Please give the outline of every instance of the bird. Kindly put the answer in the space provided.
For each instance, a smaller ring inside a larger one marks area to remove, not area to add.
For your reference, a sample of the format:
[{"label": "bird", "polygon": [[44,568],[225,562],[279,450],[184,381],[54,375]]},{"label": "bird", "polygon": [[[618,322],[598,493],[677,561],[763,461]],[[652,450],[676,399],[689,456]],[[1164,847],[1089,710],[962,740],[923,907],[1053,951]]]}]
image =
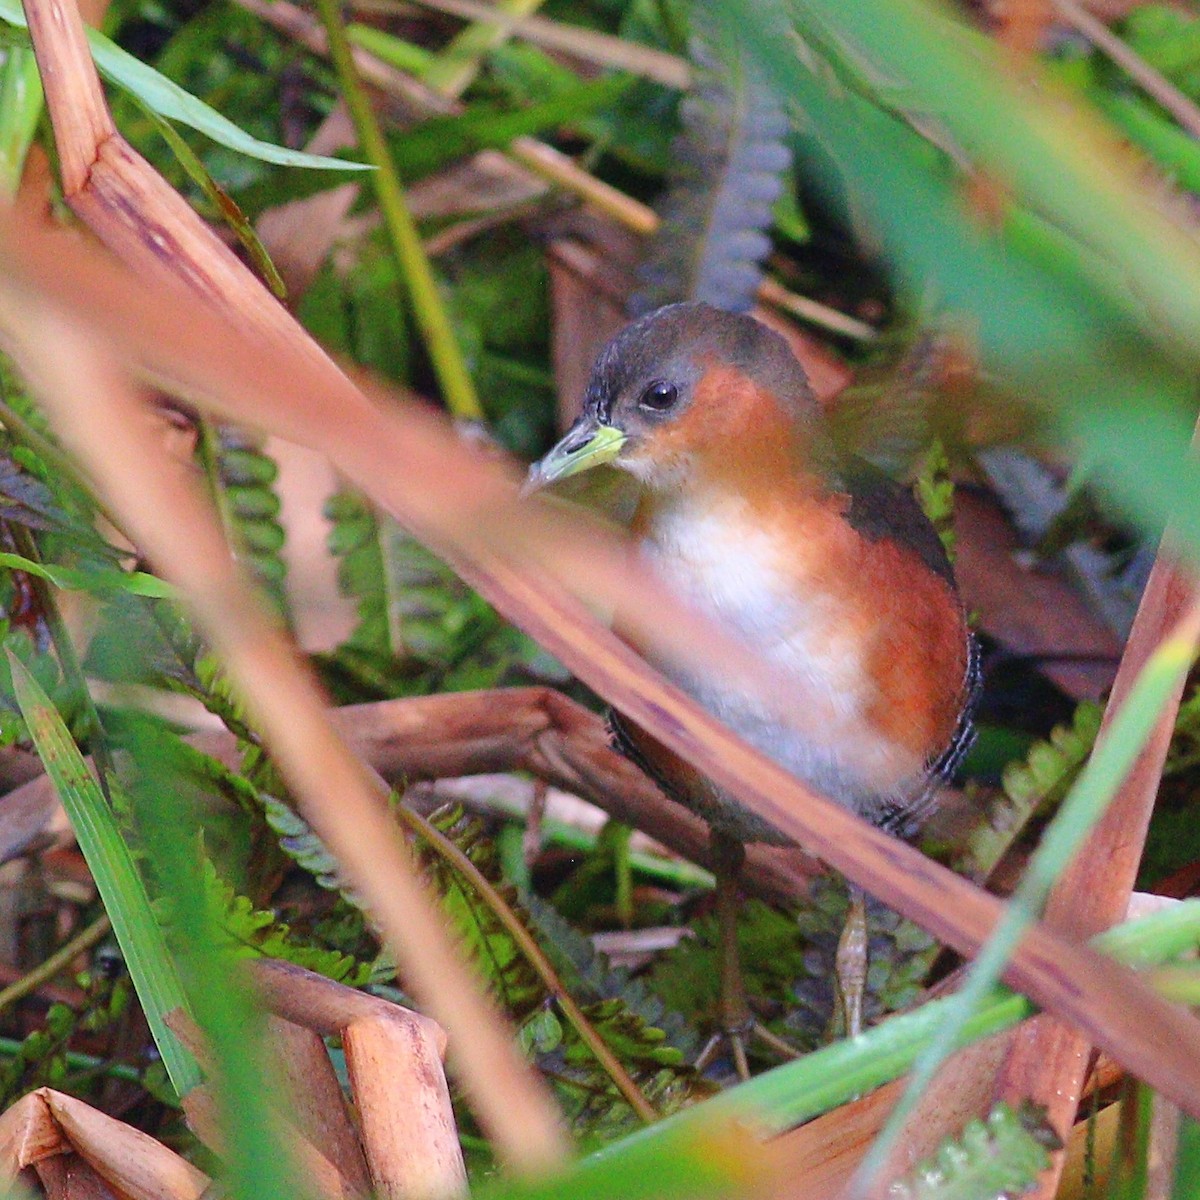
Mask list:
[{"label": "bird", "polygon": [[[909,489],[840,447],[787,340],[752,317],[690,302],[663,307],[627,325],[602,348],[589,378],[580,416],[556,445],[528,471],[527,490],[535,491],[603,464],[627,473],[638,487],[629,533],[636,553],[683,603],[715,623],[772,672],[775,700],[765,703],[761,686],[699,656],[687,662],[660,653],[640,632],[618,630],[653,666],[742,738],[799,779],[876,825],[906,837],[916,832],[971,744],[979,680],[979,654],[943,543]],[[738,1073],[747,1076],[746,1041],[757,1032],[741,982],[736,942],[737,880],[747,842],[787,843],[786,835],[615,710],[609,715],[615,743],[675,799],[707,820],[711,832],[721,950],[721,1032],[731,1043]],[[836,968],[843,1027],[850,1036],[861,1029],[867,941],[864,895],[851,885],[850,915],[839,943]],[[787,710],[792,687],[798,704],[815,695],[822,700],[820,721],[798,720]]]}]

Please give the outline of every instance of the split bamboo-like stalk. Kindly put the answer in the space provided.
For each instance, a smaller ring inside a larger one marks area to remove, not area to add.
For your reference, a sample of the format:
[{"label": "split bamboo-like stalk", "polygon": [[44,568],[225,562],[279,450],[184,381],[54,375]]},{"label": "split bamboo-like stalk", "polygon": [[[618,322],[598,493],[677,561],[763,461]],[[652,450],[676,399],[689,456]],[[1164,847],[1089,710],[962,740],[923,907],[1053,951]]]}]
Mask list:
[{"label": "split bamboo-like stalk", "polygon": [[49,1200],[111,1200],[112,1190],[87,1162],[75,1154],[66,1154],[40,1160],[34,1167],[34,1171]]},{"label": "split bamboo-like stalk", "polygon": [[[277,1108],[287,1124],[281,1135],[297,1164],[329,1200],[363,1200],[373,1194],[405,1200],[442,1200],[465,1191],[465,1171],[442,1060],[447,1043],[443,1030],[427,1017],[285,962],[265,959],[247,963],[256,992],[271,1015],[268,1032],[281,1078],[289,1085]],[[219,1114],[206,1088],[184,1098],[189,1120],[205,1142],[219,1152],[224,1140]],[[357,1133],[324,1045],[324,1037],[339,1037],[343,1043],[359,1127]],[[171,1014],[170,1025],[202,1064],[211,1064],[202,1035],[181,1012]]]},{"label": "split bamboo-like stalk", "polygon": [[[370,1195],[371,1185],[362,1147],[322,1036],[313,1030],[273,1015],[267,1021],[267,1038],[275,1051],[274,1060],[289,1099],[289,1116],[303,1139],[315,1147],[336,1170],[349,1196],[364,1197]],[[427,1078],[397,1068],[392,1081],[392,1103],[409,1103],[406,1093],[427,1085]],[[439,1058],[429,1080],[446,1085]]]},{"label": "split bamboo-like stalk", "polygon": [[301,1124],[318,1135],[309,1138],[337,1163],[350,1155],[340,1119],[328,1129],[328,1113],[319,1110],[340,1100],[340,1090],[318,1036],[341,1036],[370,1177],[377,1195],[407,1200],[416,1197],[449,1197],[465,1190],[465,1172],[442,1061],[446,1048],[446,1035],[437,1024],[400,1006],[372,997],[289,964],[264,960],[252,966],[255,984],[266,1005],[290,1028],[318,1038],[310,1048],[314,1061],[319,1054],[328,1077],[320,1097],[309,1092],[309,1110]]},{"label": "split bamboo-like stalk", "polygon": [[[291,1122],[280,1116],[273,1124],[271,1133],[279,1154],[289,1165],[293,1178],[304,1181],[305,1193],[317,1200],[369,1200],[370,1193],[355,1189],[345,1175]],[[202,1084],[191,1089],[181,1102],[188,1124],[204,1144],[220,1156],[227,1152],[228,1129],[221,1106],[210,1085]]]},{"label": "split bamboo-like stalk", "polygon": [[[413,1022],[358,1020],[345,1027],[342,1037],[351,1084],[357,1102],[367,1159],[376,1194],[389,1200],[407,1200],[414,1196],[443,1197],[465,1192],[465,1171],[448,1091],[434,1041],[427,1030]],[[392,1082],[395,1076],[422,1081],[420,1087],[399,1097]]]},{"label": "split bamboo-like stalk", "polygon": [[15,1180],[24,1169],[36,1167],[60,1156],[87,1164],[88,1172],[53,1171],[53,1180],[63,1189],[58,1195],[73,1195],[73,1185],[80,1185],[88,1195],[95,1184],[87,1182],[91,1171],[119,1194],[134,1200],[199,1200],[210,1182],[207,1176],[155,1139],[74,1098],[46,1087],[28,1094],[0,1116],[0,1179]]},{"label": "split bamboo-like stalk", "polygon": [[[1076,938],[1088,937],[1116,923],[1125,912],[1136,877],[1184,685],[1183,679],[1113,802],[1050,895],[1044,916],[1048,924]],[[1060,1135],[1071,1127],[1089,1060],[1090,1041],[1079,1029],[1045,1014],[1015,1032],[997,1086],[996,1098],[1018,1103],[1026,1097],[1046,1106],[1049,1118]],[[1099,734],[1101,739],[1148,658],[1198,600],[1194,581],[1176,564],[1167,536],[1155,562],[1130,633]],[[1060,1153],[1034,1193],[1034,1200],[1053,1200],[1063,1164]],[[1196,646],[1197,628],[1190,629],[1193,652]]]}]

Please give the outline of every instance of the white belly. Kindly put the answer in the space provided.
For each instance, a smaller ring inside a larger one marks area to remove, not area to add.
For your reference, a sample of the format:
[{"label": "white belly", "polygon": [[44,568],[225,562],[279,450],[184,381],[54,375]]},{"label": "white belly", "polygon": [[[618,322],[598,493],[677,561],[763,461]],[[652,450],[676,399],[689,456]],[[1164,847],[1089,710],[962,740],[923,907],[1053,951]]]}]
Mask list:
[{"label": "white belly", "polygon": [[[806,782],[850,808],[870,816],[888,801],[909,793],[924,767],[906,750],[883,738],[867,718],[876,691],[866,672],[861,626],[849,631],[830,594],[798,585],[794,573],[780,573],[778,548],[735,507],[719,512],[658,515],[639,548],[680,598],[728,632],[740,634],[758,658],[772,669],[770,690],[748,689],[726,673],[717,678],[664,662],[657,664],[674,682],[756,748]],[[819,716],[802,710],[819,706]]]}]

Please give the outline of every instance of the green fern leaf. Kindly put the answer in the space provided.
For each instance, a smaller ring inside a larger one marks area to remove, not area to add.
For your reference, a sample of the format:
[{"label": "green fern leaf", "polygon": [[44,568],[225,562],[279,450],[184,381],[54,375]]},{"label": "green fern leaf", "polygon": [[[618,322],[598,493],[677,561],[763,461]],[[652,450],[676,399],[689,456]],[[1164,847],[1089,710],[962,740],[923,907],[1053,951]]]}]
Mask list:
[{"label": "green fern leaf", "polygon": [[1048,739],[1035,742],[1023,759],[1009,763],[1002,774],[1002,789],[979,794],[973,807],[976,817],[966,835],[949,855],[948,863],[957,872],[980,882],[988,876],[1031,819],[1043,806],[1055,804],[1066,794],[1090,754],[1099,729],[1102,710],[1097,704],[1086,700],[1077,706],[1070,725],[1055,726]]},{"label": "green fern leaf", "polygon": [[271,912],[257,909],[249,898],[238,894],[232,886],[220,878],[211,862],[206,859],[204,863],[204,880],[214,910],[217,930],[234,954],[244,958],[267,957],[282,959],[354,987],[365,985],[370,973],[370,966],[336,950],[310,944],[292,935],[291,929]]},{"label": "green fern leaf", "polygon": [[1011,1200],[1030,1190],[1050,1163],[1050,1151],[1059,1147],[1059,1141],[1040,1110],[1027,1105],[1016,1111],[1001,1103],[992,1110],[985,1121],[972,1120],[958,1137],[948,1138],[929,1159],[917,1166],[906,1178],[893,1184],[888,1193],[889,1200]]},{"label": "green fern leaf", "polygon": [[342,491],[330,498],[325,513],[331,524],[329,550],[338,560],[338,581],[341,592],[358,603],[358,621],[347,642],[348,646],[391,658],[398,657],[403,649],[398,613],[389,584],[387,541],[392,536],[400,536],[389,531],[387,519],[379,515],[358,492]]},{"label": "green fern leaf", "polygon": [[628,971],[613,967],[605,955],[597,951],[592,941],[563,919],[553,907],[531,893],[523,898],[523,904],[540,943],[569,989],[581,1002],[619,999],[648,1026],[661,1030],[669,1042],[687,1059],[693,1059],[701,1047],[698,1030],[640,979],[631,976]]},{"label": "green fern leaf", "polygon": [[390,519],[377,515],[359,495],[345,491],[332,498],[326,511],[333,525],[329,546],[339,561],[338,574],[342,593],[358,602],[358,621],[349,639],[332,655],[318,658],[328,684],[340,700],[351,701],[500,686],[517,679],[562,677],[562,670],[533,641],[507,623],[444,564]]},{"label": "green fern leaf", "polygon": [[258,799],[262,806],[265,819],[278,836],[281,850],[295,863],[310,874],[321,888],[337,893],[353,906],[361,910],[362,903],[359,897],[347,887],[341,877],[339,865],[307,822],[288,804],[265,792],[258,792]]},{"label": "green fern leaf", "polygon": [[216,465],[220,480],[224,509],[239,547],[240,554],[249,569],[281,614],[287,615],[288,605],[285,587],[287,568],[281,553],[286,536],[279,520],[280,500],[274,489],[279,467],[254,439],[234,427],[226,426],[220,430],[216,455]]},{"label": "green fern leaf", "polygon": [[[551,1077],[570,1122],[586,1136],[614,1136],[637,1126],[637,1118],[567,1022],[553,1009],[553,998],[513,937],[469,882],[430,849],[417,849],[459,937],[485,981],[518,1028],[523,1043]],[[617,996],[600,996],[601,988],[583,989],[576,999],[588,1019],[618,1056],[653,1105],[664,1114],[712,1090],[687,1064],[673,1037]],[[535,937],[539,926],[503,879],[494,843],[482,823],[454,807],[434,815],[432,823],[468,857]],[[266,797],[268,820],[281,834],[282,849],[313,873],[322,886],[341,890],[336,864],[303,818]],[[564,939],[560,935],[546,953],[559,959]],[[568,988],[579,979],[565,971]]]},{"label": "green fern leaf", "polygon": [[1085,701],[1077,707],[1070,726],[1056,726],[1047,740],[1037,742],[1029,750],[1023,762],[1010,764],[1005,770],[1002,781],[1005,793],[1022,811],[1032,813],[1041,803],[1057,801],[1065,795],[1091,751],[1099,730],[1102,713],[1100,705]]},{"label": "green fern leaf", "polygon": [[[42,1027],[30,1033],[10,1051],[0,1069],[0,1107],[6,1108],[28,1092],[46,1084],[79,1095],[89,1095],[89,1081],[72,1073],[70,1044],[79,1036],[93,1041],[120,1020],[129,1008],[134,990],[127,974],[113,978],[102,972],[87,971],[76,977],[85,994],[77,1010],[58,1002],[47,1008]],[[165,1101],[177,1105],[173,1090],[167,1085]],[[161,1072],[161,1061],[153,1065]],[[101,1080],[92,1085],[98,1090]]]},{"label": "green fern leaf", "polygon": [[178,607],[172,603],[149,601],[145,609],[154,622],[158,636],[155,647],[156,658],[153,664],[160,684],[197,700],[243,743],[257,744],[257,735],[247,723],[243,704],[219,661],[195,633]]}]

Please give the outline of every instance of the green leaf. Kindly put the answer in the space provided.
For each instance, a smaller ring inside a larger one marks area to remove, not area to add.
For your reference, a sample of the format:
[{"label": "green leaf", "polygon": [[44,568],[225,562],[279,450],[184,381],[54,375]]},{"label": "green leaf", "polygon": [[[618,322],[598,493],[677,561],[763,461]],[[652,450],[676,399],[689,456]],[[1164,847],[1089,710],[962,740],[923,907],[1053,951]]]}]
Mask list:
[{"label": "green leaf", "polygon": [[[660,1112],[671,1111],[708,1093],[710,1087],[696,1074],[666,1031],[653,1022],[664,1014],[662,1005],[635,1011],[611,977],[601,989],[586,987],[573,962],[565,960],[562,940],[543,944],[567,987],[602,1040],[615,1053],[652,1105]],[[481,974],[514,1021],[536,1023],[553,997],[521,947],[486,901],[458,871],[430,850],[422,850],[447,913]],[[542,1063],[549,1070],[567,1119],[580,1137],[605,1141],[636,1123],[632,1113],[575,1029],[565,1019],[562,1023],[562,1041]],[[459,809],[446,809],[432,820],[497,890],[523,925],[536,934],[553,925],[532,916],[510,887],[502,883],[495,844],[480,821],[464,817]],[[639,1000],[645,996],[641,988],[635,989]]]},{"label": "green leaf", "polygon": [[954,559],[955,543],[955,534],[953,526],[955,486],[945,448],[940,439],[935,439],[929,448],[918,470],[915,481],[915,494],[924,512],[934,526],[952,563]]},{"label": "green leaf", "polygon": [[13,46],[7,49],[4,61],[0,68],[0,198],[10,202],[16,195],[24,168],[27,154],[43,111],[43,95],[36,63],[31,49]]},{"label": "green leaf", "polygon": [[608,108],[628,90],[633,81],[629,76],[613,75],[598,80],[580,83],[548,100],[512,111],[475,104],[460,115],[432,118],[389,140],[398,168],[406,178],[415,179],[427,175],[442,165],[484,148],[506,148],[516,137],[529,136],[559,125],[578,123],[590,113]]},{"label": "green leaf", "polygon": [[1200,1193],[1200,1123],[1185,1114],[1181,1120],[1178,1142],[1176,1173],[1172,1195],[1172,1200],[1191,1200]]},{"label": "green leaf", "polygon": [[308,823],[292,808],[282,800],[263,792],[256,797],[262,805],[265,819],[279,837],[281,850],[312,877],[317,885],[326,890],[335,891],[354,907],[361,908],[363,902],[356,894],[347,889],[341,876],[340,866]]},{"label": "green leaf", "polygon": [[40,563],[11,552],[0,552],[0,566],[35,575],[52,583],[59,589],[85,591],[96,594],[108,594],[123,592],[141,596],[164,599],[174,598],[175,592],[171,585],[155,576],[142,572],[126,572],[118,570],[92,570]]},{"label": "green leaf", "polygon": [[698,1114],[694,1120],[668,1128],[654,1141],[633,1137],[619,1144],[613,1151],[594,1154],[559,1174],[535,1180],[509,1180],[477,1191],[478,1200],[611,1200],[716,1200],[722,1196],[733,1200],[757,1193],[770,1178],[765,1148],[743,1125],[723,1120],[714,1115]]},{"label": "green leaf", "polygon": [[954,850],[950,861],[953,868],[977,880],[985,878],[1036,813],[1059,802],[1076,780],[1094,745],[1102,717],[1100,705],[1084,700],[1076,708],[1070,725],[1055,726],[1048,739],[1037,741],[1027,750],[1023,759],[1009,762],[1002,772],[1002,793],[987,798],[979,820],[973,821],[965,839]]},{"label": "green leaf", "polygon": [[260,275],[277,298],[283,300],[287,294],[286,286],[252,224],[238,205],[216,181],[200,159],[169,122],[142,104],[144,111],[167,143],[177,160],[236,236]]},{"label": "green leaf", "polygon": [[350,22],[346,27],[346,34],[350,42],[399,70],[412,74],[421,74],[433,58],[432,52],[422,47],[415,45],[374,26]]},{"label": "green leaf", "polygon": [[132,857],[118,829],[114,815],[63,722],[35,678],[11,651],[7,652],[17,699],[38,753],[67,814],[112,924],[156,1044],[178,1095],[182,1097],[201,1081],[198,1066],[164,1021],[169,1012],[189,1009],[180,977]]},{"label": "green leaf", "polygon": [[1100,727],[1102,708],[1093,702],[1084,701],[1077,707],[1070,726],[1056,726],[1048,740],[1036,742],[1028,752],[1024,762],[1009,764],[1004,773],[1003,786],[1009,797],[1029,814],[1046,800],[1055,801],[1061,798],[1074,781],[1091,751]]},{"label": "green leaf", "polygon": [[157,721],[129,711],[124,740],[130,766],[129,799],[144,850],[171,916],[172,943],[178,954],[178,968],[188,990],[194,1020],[204,1034],[212,1055],[211,1087],[222,1114],[223,1152],[229,1195],[237,1200],[290,1196],[305,1200],[310,1193],[298,1168],[280,1143],[269,1097],[287,1096],[269,1053],[262,1018],[248,981],[216,933],[212,898],[204,885],[200,838],[202,793],[193,788],[187,763],[179,755],[180,738]]},{"label": "green leaf", "polygon": [[224,426],[215,430],[208,425],[205,437],[211,437],[212,469],[218,477],[221,511],[239,548],[239,555],[280,613],[287,617],[288,599],[285,584],[287,566],[281,552],[285,539],[285,532],[279,517],[281,502],[275,488],[279,467],[252,436],[232,426]]},{"label": "green leaf", "polygon": [[[125,51],[96,30],[88,28],[86,34],[97,68],[111,82],[129,91],[160,116],[180,122],[204,134],[220,144],[260,160],[286,166],[354,172],[374,169],[368,165],[294,151],[262,141],[247,134],[226,118],[147,65]],[[19,0],[0,0],[0,20],[20,29],[27,29],[27,22]]]}]

